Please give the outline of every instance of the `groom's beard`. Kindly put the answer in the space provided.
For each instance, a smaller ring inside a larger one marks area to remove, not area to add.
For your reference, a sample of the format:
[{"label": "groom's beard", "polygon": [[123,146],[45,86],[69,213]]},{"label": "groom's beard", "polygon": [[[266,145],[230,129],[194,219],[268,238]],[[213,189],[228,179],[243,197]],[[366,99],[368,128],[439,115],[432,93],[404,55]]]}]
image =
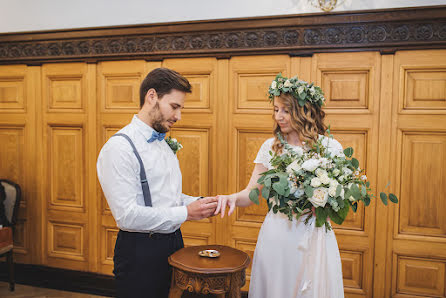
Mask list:
[{"label": "groom's beard", "polygon": [[153,118],[152,127],[153,129],[161,133],[165,133],[169,131],[169,128],[168,128],[162,125],[166,122],[166,121],[159,108],[159,103],[157,102],[150,114],[152,114],[152,120]]}]

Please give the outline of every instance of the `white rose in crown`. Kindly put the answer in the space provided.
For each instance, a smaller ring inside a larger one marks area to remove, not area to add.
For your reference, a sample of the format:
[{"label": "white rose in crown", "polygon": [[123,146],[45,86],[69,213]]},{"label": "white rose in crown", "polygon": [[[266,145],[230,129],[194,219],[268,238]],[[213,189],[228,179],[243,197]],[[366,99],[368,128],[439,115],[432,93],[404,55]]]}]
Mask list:
[{"label": "white rose in crown", "polygon": [[316,170],[319,166],[320,165],[320,161],[317,159],[309,159],[302,164],[302,168],[306,170],[307,171],[312,172]]},{"label": "white rose in crown", "polygon": [[290,80],[286,80],[283,86],[287,88],[292,86],[292,82],[291,84]]},{"label": "white rose in crown", "polygon": [[326,205],[328,198],[328,196],[329,194],[327,189],[322,187],[314,190],[313,195],[310,199],[309,197],[308,199],[312,204],[315,207],[323,207]]},{"label": "white rose in crown", "polygon": [[271,86],[272,89],[276,89],[277,85],[277,82],[275,81],[273,81],[271,85]]}]

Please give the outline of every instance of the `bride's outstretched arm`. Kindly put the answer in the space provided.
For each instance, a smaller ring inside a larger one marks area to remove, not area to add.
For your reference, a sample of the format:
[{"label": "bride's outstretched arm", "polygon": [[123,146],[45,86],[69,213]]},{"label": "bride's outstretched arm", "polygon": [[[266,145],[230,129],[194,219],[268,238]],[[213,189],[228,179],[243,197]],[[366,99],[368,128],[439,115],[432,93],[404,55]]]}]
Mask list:
[{"label": "bride's outstretched arm", "polygon": [[221,216],[223,219],[226,210],[226,206],[229,206],[228,216],[232,214],[236,206],[241,207],[246,207],[252,204],[251,200],[249,199],[249,195],[250,191],[254,188],[259,188],[261,191],[261,186],[257,182],[260,177],[260,174],[268,170],[263,164],[256,163],[249,182],[245,189],[239,192],[228,195],[217,195],[218,200],[218,204],[216,209],[214,215],[216,215],[221,212]]}]

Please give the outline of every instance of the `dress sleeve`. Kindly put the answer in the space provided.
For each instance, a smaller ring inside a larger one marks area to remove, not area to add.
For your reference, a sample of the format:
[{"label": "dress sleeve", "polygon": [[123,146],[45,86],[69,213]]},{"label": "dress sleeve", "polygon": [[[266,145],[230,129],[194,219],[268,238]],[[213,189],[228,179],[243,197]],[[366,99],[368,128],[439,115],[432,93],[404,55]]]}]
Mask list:
[{"label": "dress sleeve", "polygon": [[270,164],[271,156],[269,153],[272,149],[272,145],[274,141],[274,138],[270,138],[263,143],[259,151],[255,160],[254,159],[254,163],[259,163],[263,165],[268,169],[272,168],[271,167]]}]

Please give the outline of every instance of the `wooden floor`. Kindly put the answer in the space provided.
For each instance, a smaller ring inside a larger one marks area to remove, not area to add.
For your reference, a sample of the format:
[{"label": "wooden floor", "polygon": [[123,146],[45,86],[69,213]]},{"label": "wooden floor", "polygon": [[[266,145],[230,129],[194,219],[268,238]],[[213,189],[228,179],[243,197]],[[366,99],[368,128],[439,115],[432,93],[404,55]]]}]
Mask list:
[{"label": "wooden floor", "polygon": [[20,284],[16,284],[14,293],[9,291],[9,284],[5,282],[0,282],[0,297],[4,298],[9,297],[15,297],[26,298],[37,297],[41,298],[52,297],[52,298],[59,297],[83,298],[98,297],[105,297],[103,296],[98,296],[89,294],[85,294],[70,292],[62,291],[51,289],[41,288],[24,285]]}]

